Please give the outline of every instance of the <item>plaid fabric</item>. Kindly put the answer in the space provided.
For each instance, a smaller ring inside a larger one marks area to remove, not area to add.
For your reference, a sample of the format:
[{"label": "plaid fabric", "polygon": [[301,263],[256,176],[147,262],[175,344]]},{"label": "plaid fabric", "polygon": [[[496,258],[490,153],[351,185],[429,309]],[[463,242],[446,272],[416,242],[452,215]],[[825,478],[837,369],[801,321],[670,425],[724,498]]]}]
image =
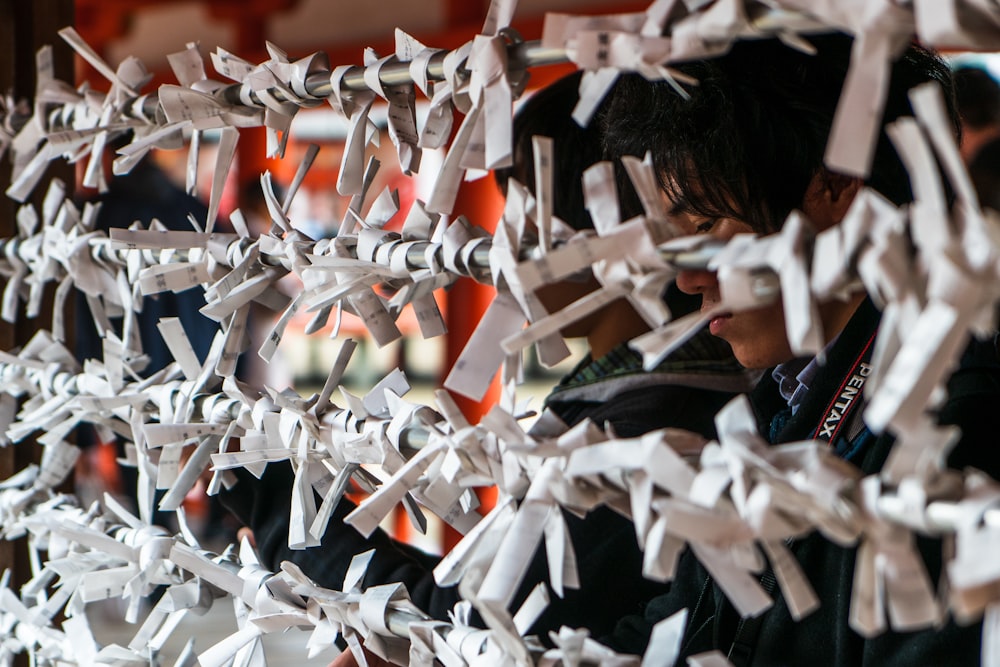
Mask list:
[{"label": "plaid fabric", "polygon": [[[649,373],[661,373],[707,375],[745,375],[746,371],[735,359],[727,343],[703,330],[666,358]],[[596,361],[588,355],[550,392],[550,397],[569,389],[591,384],[612,378],[644,373],[641,354],[630,348],[627,342],[621,344]]]}]

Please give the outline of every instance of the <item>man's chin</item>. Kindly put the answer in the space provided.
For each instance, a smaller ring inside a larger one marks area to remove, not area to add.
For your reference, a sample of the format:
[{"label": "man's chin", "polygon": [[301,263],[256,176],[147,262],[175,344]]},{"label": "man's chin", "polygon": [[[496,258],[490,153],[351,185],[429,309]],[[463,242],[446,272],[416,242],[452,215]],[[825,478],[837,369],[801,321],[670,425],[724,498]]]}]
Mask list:
[{"label": "man's chin", "polygon": [[741,345],[739,341],[728,340],[733,351],[734,356],[739,363],[747,369],[758,370],[771,368],[791,360],[793,356],[788,347],[777,349],[762,347],[758,344]]}]

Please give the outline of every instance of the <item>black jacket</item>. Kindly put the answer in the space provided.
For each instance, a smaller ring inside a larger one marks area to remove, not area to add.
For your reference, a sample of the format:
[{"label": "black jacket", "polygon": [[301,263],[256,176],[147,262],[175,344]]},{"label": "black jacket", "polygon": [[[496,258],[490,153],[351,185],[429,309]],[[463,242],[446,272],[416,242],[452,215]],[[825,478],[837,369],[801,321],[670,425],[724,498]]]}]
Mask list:
[{"label": "black jacket", "polygon": [[[821,608],[796,624],[777,589],[774,606],[765,612],[756,631],[744,623],[742,639],[732,654],[735,664],[774,665],[973,665],[979,663],[981,623],[962,628],[949,620],[941,629],[909,633],[888,632],[867,641],[848,626],[856,549],[836,546],[815,532],[793,544],[792,550],[819,597]],[[738,615],[689,550],[682,557],[671,591],[649,602],[644,616],[625,618],[605,642],[622,652],[643,653],[653,624],[686,607],[690,618],[682,646],[682,658],[714,649],[729,655],[742,625]],[[1000,448],[995,440],[1000,423],[1000,357],[995,341],[972,342],[948,383],[948,396],[938,415],[940,423],[960,425],[963,435],[947,462],[953,468],[975,467],[1000,478]],[[835,343],[799,409],[771,438],[775,444],[811,438],[829,414],[829,409],[878,326],[879,312],[866,300]],[[881,470],[893,441],[889,435],[876,436],[866,429],[834,440],[831,445],[868,475]],[[767,438],[777,413],[787,407],[769,373],[751,394],[761,433]],[[918,538],[918,546],[933,582],[938,582],[941,569],[941,540]]]},{"label": "black jacket", "polygon": [[[207,206],[172,183],[162,170],[148,158],[136,165],[129,174],[111,179],[108,191],[94,200],[101,205],[95,228],[110,234],[111,229],[128,227],[138,220],[146,228],[154,218],[169,229],[186,231],[193,229],[187,216],[191,215],[203,224],[208,214]],[[144,353],[149,356],[149,363],[142,373],[147,376],[167,366],[173,359],[157,326],[160,319],[166,317],[179,317],[199,360],[205,360],[219,325],[198,312],[206,303],[201,290],[189,289],[176,294],[168,291],[144,299],[137,321]],[[77,317],[75,333],[78,360],[103,359],[103,343],[90,317]],[[80,313],[89,312],[83,295],[79,294],[77,304]],[[121,337],[119,318],[115,318],[117,333]]]},{"label": "black jacket", "polygon": [[[377,529],[368,540],[341,520],[355,507],[345,499],[335,512],[319,547],[293,551],[286,546],[292,473],[289,463],[270,464],[259,482],[243,469],[236,470],[241,482],[220,494],[224,505],[253,530],[263,566],[276,570],[285,559],[294,562],[319,585],[339,590],[352,556],[372,548],[377,550],[363,581],[364,587],[392,582],[404,582],[415,604],[436,619],[443,619],[460,598],[457,587],[441,588],[434,583],[432,571],[439,559],[396,541]],[[581,518],[563,512],[576,554],[582,589],[567,589],[563,600],[552,594],[551,603],[530,631],[547,641],[547,632],[563,625],[588,628],[593,636],[607,635],[622,616],[641,612],[644,603],[667,587],[642,578],[642,558],[631,521],[604,506]],[[675,384],[649,386],[645,378],[629,377],[600,381],[602,400],[583,400],[565,392],[548,405],[571,426],[589,417],[599,425],[609,423],[620,437],[631,437],[668,426],[692,430],[714,438],[714,414],[734,395],[730,392],[680,386]],[[537,583],[549,580],[546,558],[542,548],[531,564],[511,605],[515,611]],[[721,386],[746,381],[741,377],[725,377]],[[697,383],[705,384],[704,375]]]}]

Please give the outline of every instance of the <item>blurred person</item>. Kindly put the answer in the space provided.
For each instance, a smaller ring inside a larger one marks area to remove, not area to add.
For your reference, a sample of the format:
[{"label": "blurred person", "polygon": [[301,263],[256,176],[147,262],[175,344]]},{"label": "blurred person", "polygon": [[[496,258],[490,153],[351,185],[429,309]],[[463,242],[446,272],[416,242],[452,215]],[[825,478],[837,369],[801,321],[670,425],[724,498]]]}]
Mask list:
[{"label": "blurred person", "polygon": [[984,144],[993,139],[1000,138],[1000,85],[987,70],[979,67],[964,66],[956,69],[954,73],[957,106],[961,127],[960,151],[966,164],[970,164],[978,151]]},{"label": "blurred person", "polygon": [[1000,137],[987,142],[978,150],[969,165],[969,171],[981,206],[992,209],[1000,214]]},{"label": "blurred person", "polygon": [[[149,155],[137,163],[128,174],[111,177],[111,163],[116,149],[124,146],[132,139],[129,132],[110,141],[103,155],[103,163],[108,185],[107,192],[81,191],[77,198],[100,205],[94,228],[109,234],[112,228],[127,228],[137,221],[147,228],[155,218],[170,230],[191,231],[190,215],[201,222],[207,218],[207,205],[177,186]],[[200,286],[177,293],[168,291],[142,298],[142,310],[135,315],[142,351],[149,361],[139,371],[144,378],[166,367],[174,360],[156,325],[162,318],[175,317],[179,318],[199,360],[205,362],[212,340],[218,330],[218,324],[198,312],[206,304]],[[85,462],[79,472],[80,481],[93,486],[95,473],[107,487],[125,494],[135,503],[137,476],[135,468],[118,466],[114,458],[124,456],[123,443],[116,438],[105,443],[92,425],[84,425],[77,429],[77,444],[87,452],[81,459]],[[84,294],[78,291],[76,305],[75,351],[79,360],[104,358],[103,341],[97,330]],[[122,337],[124,321],[122,317],[109,317],[115,336]],[[172,525],[172,515],[156,511],[153,523]],[[85,469],[89,460],[91,470]]]}]

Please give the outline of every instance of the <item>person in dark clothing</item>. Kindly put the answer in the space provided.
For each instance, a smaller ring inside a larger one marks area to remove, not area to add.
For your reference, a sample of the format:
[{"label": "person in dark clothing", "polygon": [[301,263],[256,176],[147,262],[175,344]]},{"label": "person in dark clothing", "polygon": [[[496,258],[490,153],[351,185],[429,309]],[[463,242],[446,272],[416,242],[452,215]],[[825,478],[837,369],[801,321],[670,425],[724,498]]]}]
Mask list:
[{"label": "person in dark clothing", "polygon": [[[818,52],[808,56],[774,40],[739,43],[724,57],[678,66],[700,84],[689,88],[690,99],[683,99],[666,85],[628,76],[618,87],[609,106],[605,141],[612,156],[651,154],[673,222],[687,234],[709,234],[724,240],[742,232],[766,234],[779,230],[790,211],[800,209],[819,231],[840,223],[858,190],[866,184],[898,205],[912,200],[908,178],[883,130],[869,180],[833,172],[823,164],[824,150],[850,57],[851,39],[842,35],[810,37]],[[737,665],[860,665],[979,664],[981,623],[961,626],[949,619],[940,627],[910,633],[888,632],[867,639],[850,627],[849,615],[857,549],[837,546],[815,531],[793,543],[792,552],[821,601],[819,609],[796,623],[779,593],[772,607],[755,619],[741,617],[688,549],[681,558],[671,590],[648,603],[644,615],[625,618],[604,642],[620,652],[642,653],[657,622],[686,607],[689,613],[679,659],[716,649]],[[869,475],[881,471],[894,440],[890,433],[874,434],[863,421],[861,400],[843,420],[847,426],[824,438],[829,413],[847,383],[864,371],[882,315],[862,292],[848,299],[818,305],[827,345],[822,359],[795,359],[787,339],[781,302],[755,310],[718,314],[710,323],[711,332],[730,343],[738,360],[748,367],[771,368],[750,395],[760,434],[772,444],[826,438],[836,453]],[[971,342],[947,384],[947,398],[935,413],[939,424],[958,424],[963,434],[947,460],[950,467],[974,466],[996,478],[1000,473],[1000,451],[994,443],[1000,420],[1000,360],[995,340]],[[934,55],[913,45],[895,62],[882,124],[912,113],[906,91],[922,82],[938,81],[952,105],[948,68]],[[715,272],[681,271],[678,287],[702,298],[702,310],[709,311],[722,301]],[[918,546],[932,582],[941,574],[942,542],[919,537]]]},{"label": "person in dark clothing", "polygon": [[[563,335],[586,336],[592,351],[547,399],[547,408],[569,426],[590,418],[601,427],[608,423],[619,436],[633,436],[668,426],[688,429],[711,437],[714,433],[713,416],[737,392],[746,390],[753,383],[723,342],[704,334],[649,374],[642,371],[641,357],[626,346],[629,339],[645,329],[638,324],[640,318],[624,300]],[[430,572],[439,559],[397,542],[378,530],[367,540],[341,521],[354,507],[345,500],[337,509],[319,547],[297,552],[287,548],[289,494],[293,478],[288,464],[271,464],[259,482],[243,470],[237,472],[240,482],[222,494],[225,504],[253,530],[263,565],[275,569],[283,559],[293,561],[319,584],[339,589],[352,555],[372,548],[376,551],[364,581],[364,586],[403,581],[416,605],[435,618],[443,619],[459,599],[458,587],[438,588]],[[631,521],[603,506],[582,519],[564,512],[576,554],[582,588],[567,590],[564,599],[553,596],[550,606],[530,630],[548,641],[547,632],[563,625],[588,628],[593,635],[606,634],[623,614],[639,612],[644,602],[666,587],[642,578],[642,557]],[[554,214],[579,229],[591,228],[579,183],[583,170],[600,159],[600,141],[593,126],[579,129],[569,116],[576,102],[579,74],[575,74],[534,95],[519,112],[515,120],[516,165],[532,165],[531,135],[540,134],[554,137],[556,202]],[[545,555],[538,553],[510,605],[515,611],[536,583],[549,580]],[[595,282],[555,286],[543,301],[551,310],[597,287]],[[512,175],[532,187],[534,176],[519,169],[501,177],[502,182]],[[673,308],[686,299],[677,291],[667,299]],[[565,187],[571,196],[559,195]]]},{"label": "person in dark clothing", "polygon": [[[95,228],[107,233],[114,228],[126,228],[138,221],[146,227],[155,218],[170,230],[192,230],[188,215],[203,221],[207,215],[207,208],[203,202],[185,193],[148,157],[133,167],[129,173],[110,179],[107,191],[88,200],[100,205]],[[161,317],[179,317],[199,359],[204,361],[219,325],[198,312],[206,304],[201,289],[190,289],[179,293],[166,292],[143,299],[141,316],[137,320],[144,353],[150,358],[142,372],[150,375],[174,361],[156,326]],[[77,354],[80,359],[103,358],[102,342],[90,317],[81,317],[77,329]],[[78,306],[81,312],[87,312],[87,305],[81,294]]]},{"label": "person in dark clothing", "polygon": [[1000,212],[1000,137],[985,143],[976,153],[969,166],[969,171],[981,206]]},{"label": "person in dark clothing", "polygon": [[[165,172],[149,156],[134,165],[129,173],[110,179],[107,191],[89,197],[85,200],[100,206],[94,228],[109,234],[113,228],[127,228],[137,221],[147,228],[155,218],[170,230],[190,231],[192,227],[188,215],[203,222],[208,214],[206,205],[173,183]],[[134,314],[141,350],[147,359],[145,365],[134,369],[145,378],[167,366],[174,359],[157,326],[161,318],[178,317],[199,360],[203,362],[207,358],[213,338],[218,330],[218,324],[200,313],[199,309],[205,305],[203,291],[197,287],[177,293],[168,291],[142,298],[142,311]],[[90,316],[86,295],[78,291],[76,302],[75,352],[79,361],[104,358],[103,340]],[[119,487],[136,504],[137,471],[131,467],[118,467],[119,480],[101,479],[109,488]],[[98,432],[90,424],[83,424],[77,431],[77,445],[88,451],[101,442]],[[129,142],[125,136],[113,140],[105,156],[105,169],[109,173],[113,148],[124,146]],[[152,520],[157,525],[174,526],[173,513],[155,511]],[[116,335],[122,337],[125,326],[123,317],[108,317]],[[125,454],[120,440],[117,445],[119,459]]]}]

